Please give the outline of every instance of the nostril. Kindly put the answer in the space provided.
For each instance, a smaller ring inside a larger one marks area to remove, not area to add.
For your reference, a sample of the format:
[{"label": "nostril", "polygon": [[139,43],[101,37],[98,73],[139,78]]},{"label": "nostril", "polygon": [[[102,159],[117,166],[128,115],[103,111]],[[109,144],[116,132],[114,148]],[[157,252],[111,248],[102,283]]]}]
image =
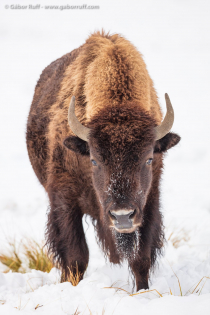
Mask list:
[{"label": "nostril", "polygon": [[109,214],[112,219],[116,220],[117,218],[115,214],[110,211],[109,210]]},{"label": "nostril", "polygon": [[129,219],[133,219],[136,213],[136,209],[129,215]]}]

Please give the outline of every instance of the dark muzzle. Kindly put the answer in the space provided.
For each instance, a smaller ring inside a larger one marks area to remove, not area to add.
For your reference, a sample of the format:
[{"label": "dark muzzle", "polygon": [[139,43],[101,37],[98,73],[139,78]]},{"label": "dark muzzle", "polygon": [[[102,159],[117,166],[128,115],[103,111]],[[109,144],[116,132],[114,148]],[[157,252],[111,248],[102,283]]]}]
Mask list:
[{"label": "dark muzzle", "polygon": [[120,230],[123,229],[131,229],[133,225],[132,218],[134,214],[135,210],[129,210],[131,211],[126,210],[123,210],[119,211],[111,211],[111,214],[114,218],[114,224],[116,228]]}]

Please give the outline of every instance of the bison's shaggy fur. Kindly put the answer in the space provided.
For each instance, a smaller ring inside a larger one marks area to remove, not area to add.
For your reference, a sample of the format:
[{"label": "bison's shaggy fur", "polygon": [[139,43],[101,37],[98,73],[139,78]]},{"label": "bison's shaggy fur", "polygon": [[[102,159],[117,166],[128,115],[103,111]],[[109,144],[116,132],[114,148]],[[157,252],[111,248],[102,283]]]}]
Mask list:
[{"label": "bison's shaggy fur", "polygon": [[[82,218],[84,214],[88,214],[92,217],[98,236],[99,242],[112,263],[120,263],[124,258],[128,259],[130,266],[136,277],[137,289],[148,288],[148,276],[150,267],[155,263],[156,257],[162,246],[164,240],[161,215],[159,209],[159,184],[163,163],[163,153],[179,142],[179,136],[169,133],[163,139],[155,141],[154,127],[161,123],[162,116],[155,91],[144,62],[140,54],[132,44],[118,35],[108,36],[102,32],[91,35],[84,45],[50,64],[43,72],[37,84],[28,119],[27,130],[27,144],[29,156],[32,166],[39,180],[49,195],[51,209],[49,213],[47,228],[47,242],[56,262],[60,265],[63,271],[63,278],[66,278],[70,270],[74,271],[77,265],[82,276],[88,264],[89,255],[82,224]],[[138,205],[139,209],[138,217],[141,223],[136,232],[128,234],[114,232],[109,227],[106,208],[111,199],[119,207],[133,202]],[[73,94],[76,98],[76,106],[75,113],[80,121],[91,129],[90,138],[88,143],[75,136],[70,129],[67,120],[69,103]],[[148,169],[144,167],[148,152],[154,153],[152,168]],[[97,157],[101,167],[93,170],[90,160],[90,154]],[[108,186],[111,190],[104,196]],[[139,195],[140,188],[144,196]]]}]

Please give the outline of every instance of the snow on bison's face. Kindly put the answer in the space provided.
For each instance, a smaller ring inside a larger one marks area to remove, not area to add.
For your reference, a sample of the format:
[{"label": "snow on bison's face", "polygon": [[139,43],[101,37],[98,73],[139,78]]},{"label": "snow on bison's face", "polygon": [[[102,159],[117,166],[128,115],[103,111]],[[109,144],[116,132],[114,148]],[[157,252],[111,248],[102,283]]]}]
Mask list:
[{"label": "snow on bison's face", "polygon": [[[147,112],[143,111],[136,104],[130,104],[119,108],[108,106],[95,115],[88,124],[88,128],[83,126],[77,121],[81,125],[71,129],[79,136],[71,136],[65,139],[64,144],[66,147],[80,154],[89,156],[92,169],[92,182],[101,207],[100,217],[111,229],[113,228],[120,233],[132,233],[143,223],[144,215],[144,209],[147,202],[152,196],[152,187],[154,190],[156,184],[155,179],[160,175],[162,166],[162,153],[178,143],[180,139],[178,135],[164,131],[161,138],[157,139],[157,135],[158,131],[154,120]],[[86,128],[82,131],[88,131],[88,135],[87,139],[77,131],[79,127]]]}]

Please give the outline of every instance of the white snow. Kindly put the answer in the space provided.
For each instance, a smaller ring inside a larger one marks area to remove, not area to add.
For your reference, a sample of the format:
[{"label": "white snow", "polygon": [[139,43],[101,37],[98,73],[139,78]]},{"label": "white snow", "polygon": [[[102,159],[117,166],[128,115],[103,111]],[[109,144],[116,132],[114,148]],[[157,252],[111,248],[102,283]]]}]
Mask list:
[{"label": "white snow", "polygon": [[[42,70],[51,62],[82,44],[90,33],[103,28],[107,31],[121,33],[135,45],[142,53],[158,93],[163,110],[165,112],[164,92],[168,92],[175,110],[175,122],[173,130],[182,136],[181,144],[167,153],[162,183],[162,209],[167,239],[170,238],[165,248],[165,253],[151,276],[150,287],[151,292],[131,296],[123,290],[118,290],[110,287],[121,287],[132,294],[133,284],[127,266],[111,266],[104,258],[96,243],[93,228],[90,222],[84,225],[90,250],[90,262],[84,279],[75,288],[69,283],[59,283],[59,271],[54,269],[48,274],[36,270],[26,274],[10,273],[0,273],[0,314],[15,314],[19,312],[30,314],[36,312],[42,314],[73,314],[77,310],[83,314],[110,314],[203,314],[209,314],[210,304],[210,271],[210,200],[209,196],[210,180],[210,152],[209,137],[210,91],[209,87],[210,57],[210,1],[130,0],[113,1],[109,0],[88,1],[87,5],[100,5],[100,10],[85,10],[5,9],[12,4],[29,5],[28,1],[2,0],[0,6],[1,73],[0,84],[0,102],[1,106],[0,127],[0,252],[7,251],[7,240],[12,238],[17,241],[25,237],[35,238],[38,242],[43,240],[48,202],[47,197],[35,176],[28,159],[25,141],[25,126],[36,83]],[[58,5],[58,1],[47,0],[41,5],[54,4]],[[71,4],[83,4],[82,0],[78,0]],[[59,2],[60,6],[68,3]],[[39,4],[36,0],[33,4]]]}]

